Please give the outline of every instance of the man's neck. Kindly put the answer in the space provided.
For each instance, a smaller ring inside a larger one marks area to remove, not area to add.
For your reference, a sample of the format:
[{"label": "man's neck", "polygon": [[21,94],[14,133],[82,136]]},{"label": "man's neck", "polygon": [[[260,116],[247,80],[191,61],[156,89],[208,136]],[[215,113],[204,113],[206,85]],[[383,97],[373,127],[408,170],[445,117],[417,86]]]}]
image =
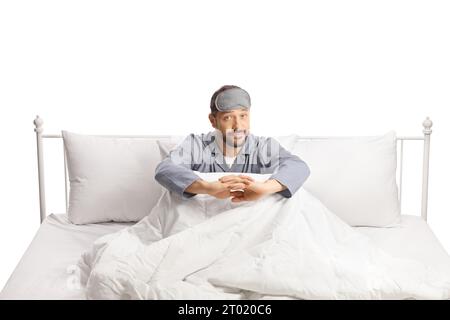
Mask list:
[{"label": "man's neck", "polygon": [[237,156],[237,155],[242,147],[238,147],[234,148],[235,147],[228,146],[224,143],[222,143],[222,147],[221,148],[223,155],[229,157],[233,157]]},{"label": "man's neck", "polygon": [[231,157],[235,157],[240,151],[243,146],[244,145],[237,147],[227,145],[225,141],[223,141],[223,138],[221,134],[220,133],[216,133],[216,142],[220,142],[219,141],[222,143],[217,143],[218,146],[224,156]]}]

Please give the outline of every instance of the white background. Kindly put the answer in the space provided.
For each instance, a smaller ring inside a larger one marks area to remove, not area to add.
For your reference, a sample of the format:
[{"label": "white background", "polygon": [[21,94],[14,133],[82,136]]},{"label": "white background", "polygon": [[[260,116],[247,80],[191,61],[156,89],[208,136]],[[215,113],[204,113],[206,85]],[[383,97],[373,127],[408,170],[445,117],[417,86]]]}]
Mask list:
[{"label": "white background", "polygon": [[[224,84],[235,84],[247,89],[252,97],[252,131],[260,135],[281,135],[295,133],[306,135],[378,135],[393,129],[400,135],[422,135],[422,122],[428,115],[434,123],[431,139],[431,156],[429,202],[429,224],[445,248],[450,252],[450,206],[448,201],[450,120],[446,109],[450,107],[450,1],[196,1],[92,1],[0,1],[0,137],[1,141],[0,174],[1,199],[0,204],[0,289],[5,283],[39,227],[39,216],[35,138],[32,121],[37,114],[44,118],[45,133],[57,133],[62,129],[83,133],[176,134],[201,133],[211,129],[207,118],[211,93]],[[421,144],[407,152],[405,175],[404,214],[420,214]],[[48,174],[48,208],[50,212],[64,212],[63,183],[55,172],[61,172],[62,148],[54,143],[45,149],[50,159],[45,169]]]}]

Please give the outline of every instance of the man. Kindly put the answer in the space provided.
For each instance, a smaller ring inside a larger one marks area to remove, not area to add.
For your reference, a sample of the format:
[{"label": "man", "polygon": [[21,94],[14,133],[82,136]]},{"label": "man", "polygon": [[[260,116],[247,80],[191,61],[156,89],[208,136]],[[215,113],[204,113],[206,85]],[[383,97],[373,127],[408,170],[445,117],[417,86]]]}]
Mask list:
[{"label": "man", "polygon": [[[222,87],[214,93],[211,99],[209,119],[215,131],[199,135],[191,134],[156,167],[155,178],[161,185],[186,199],[199,194],[208,194],[220,199],[231,198],[231,202],[252,201],[273,193],[277,193],[289,199],[302,185],[310,174],[310,170],[306,163],[298,157],[285,150],[275,139],[268,137],[258,137],[250,133],[250,112],[251,102],[249,94],[243,89],[237,86],[227,85]],[[233,174],[224,176],[217,181],[209,182],[203,180],[192,171],[205,172],[229,172]],[[273,174],[264,182],[258,182],[243,173],[252,173]]]}]

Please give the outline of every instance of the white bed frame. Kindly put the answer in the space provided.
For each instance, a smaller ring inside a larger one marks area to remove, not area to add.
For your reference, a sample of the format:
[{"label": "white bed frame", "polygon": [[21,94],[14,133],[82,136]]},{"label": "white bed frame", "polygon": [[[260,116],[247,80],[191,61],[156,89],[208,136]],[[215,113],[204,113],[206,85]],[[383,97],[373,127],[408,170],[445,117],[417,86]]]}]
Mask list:
[{"label": "white bed frame", "polygon": [[[427,222],[428,192],[429,164],[430,146],[430,140],[432,121],[427,117],[423,122],[423,136],[397,136],[397,151],[399,142],[400,142],[399,180],[399,201],[401,209],[402,200],[403,154],[403,142],[406,140],[424,140],[422,182],[421,217]],[[45,188],[44,169],[43,146],[43,139],[50,138],[57,138],[62,139],[62,134],[43,134],[43,120],[37,115],[34,121],[36,135],[39,193],[40,215],[40,222],[42,223],[46,216],[46,207]],[[65,197],[66,213],[68,210],[69,194],[67,165],[65,149],[64,150],[64,167],[65,189]],[[339,136],[303,136],[301,140],[330,139],[344,139],[350,137]],[[166,135],[162,136],[152,135],[105,135],[109,137],[148,138],[163,137],[169,137]]]}]

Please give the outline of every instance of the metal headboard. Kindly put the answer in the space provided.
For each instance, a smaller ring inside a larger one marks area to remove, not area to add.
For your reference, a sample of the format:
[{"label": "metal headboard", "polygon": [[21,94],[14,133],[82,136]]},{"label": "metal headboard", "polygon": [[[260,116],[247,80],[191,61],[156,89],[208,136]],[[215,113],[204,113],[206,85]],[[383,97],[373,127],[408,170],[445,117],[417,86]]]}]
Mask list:
[{"label": "metal headboard", "polygon": [[[399,203],[401,209],[402,197],[403,160],[403,145],[405,140],[424,140],[422,182],[421,217],[427,222],[428,192],[429,166],[430,140],[432,121],[427,117],[423,122],[423,136],[400,136],[396,137],[398,151],[398,143],[400,142],[399,180]],[[39,190],[40,218],[41,223],[45,219],[46,215],[45,181],[44,176],[43,140],[46,138],[57,138],[62,139],[62,134],[43,134],[43,120],[37,115],[34,121],[36,135],[37,149],[38,176]],[[68,211],[69,196],[68,191],[68,180],[67,163],[65,150],[63,149],[64,157],[65,200],[66,212]],[[171,136],[165,135],[158,136],[156,135],[103,135],[104,137],[131,138],[166,138]],[[352,137],[340,136],[303,136],[299,139],[305,140],[328,139],[346,139]]]}]

